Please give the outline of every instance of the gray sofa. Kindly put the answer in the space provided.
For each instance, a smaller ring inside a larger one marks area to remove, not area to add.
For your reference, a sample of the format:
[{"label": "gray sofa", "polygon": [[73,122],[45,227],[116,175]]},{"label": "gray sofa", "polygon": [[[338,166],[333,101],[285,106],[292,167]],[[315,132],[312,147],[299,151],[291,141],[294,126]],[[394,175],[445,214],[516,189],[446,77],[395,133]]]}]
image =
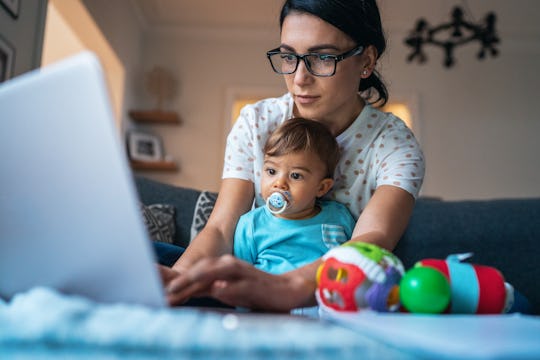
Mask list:
[{"label": "gray sofa", "polygon": [[[540,198],[532,199],[508,199],[473,201],[445,201],[419,198],[407,230],[394,252],[403,262],[407,270],[417,261],[426,258],[445,258],[448,254],[474,252],[471,262],[495,267],[501,271],[506,280],[528,298],[532,305],[534,314],[540,314],[540,249]],[[159,203],[172,205],[176,208],[175,219],[176,232],[173,243],[185,247],[189,242],[195,207],[201,191],[164,184],[144,177],[136,177],[135,181],[142,203],[149,205]]]}]

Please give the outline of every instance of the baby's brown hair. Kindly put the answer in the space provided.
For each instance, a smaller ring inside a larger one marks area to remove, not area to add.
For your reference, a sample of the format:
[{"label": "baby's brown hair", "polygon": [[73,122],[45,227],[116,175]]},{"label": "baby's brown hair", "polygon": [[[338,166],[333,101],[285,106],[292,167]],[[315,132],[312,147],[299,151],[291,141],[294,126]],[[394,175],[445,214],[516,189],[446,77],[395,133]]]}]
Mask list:
[{"label": "baby's brown hair", "polygon": [[311,152],[317,155],[325,165],[327,173],[326,178],[333,178],[334,172],[340,157],[340,149],[337,141],[325,125],[316,121],[297,117],[286,121],[271,134],[267,141],[263,150],[265,155],[272,156],[282,156],[290,153],[299,152]]}]

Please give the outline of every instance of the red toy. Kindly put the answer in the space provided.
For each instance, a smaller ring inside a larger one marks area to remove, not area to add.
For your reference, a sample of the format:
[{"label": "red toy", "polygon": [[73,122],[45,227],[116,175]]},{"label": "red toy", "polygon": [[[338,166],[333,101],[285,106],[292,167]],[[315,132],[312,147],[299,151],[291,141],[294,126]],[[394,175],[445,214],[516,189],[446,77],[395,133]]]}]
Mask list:
[{"label": "red toy", "polygon": [[375,245],[361,242],[353,242],[331,249],[323,258],[324,262],[319,266],[317,274],[318,289],[315,293],[321,307],[341,311],[356,311],[369,309],[383,312],[399,310],[398,284],[403,273],[403,266],[400,260],[390,252]]},{"label": "red toy", "polygon": [[[467,314],[494,314],[506,312],[511,308],[514,299],[513,288],[510,284],[506,283],[502,274],[496,268],[461,262],[470,257],[471,253],[466,254],[450,255],[446,260],[434,259],[426,259],[419,261],[411,271],[422,272],[415,269],[434,269],[443,275],[449,285],[450,293],[448,304],[441,311],[452,313]],[[418,274],[409,278],[407,272],[400,282],[400,298],[404,307],[411,312],[432,312],[423,310],[422,305],[416,304],[421,296],[412,289],[415,281],[418,282]]]},{"label": "red toy", "polygon": [[512,307],[514,299],[513,287],[504,281],[502,274],[496,269],[492,267],[461,262],[470,257],[471,253],[448,256],[446,260],[434,259],[425,259],[420,261],[411,269],[404,273],[402,263],[395,255],[373,244],[354,242],[345,244],[331,250],[325,255],[317,273],[318,286],[316,294],[320,307],[340,311],[354,311],[371,310],[383,312],[401,310],[416,313],[493,314],[506,312]]}]

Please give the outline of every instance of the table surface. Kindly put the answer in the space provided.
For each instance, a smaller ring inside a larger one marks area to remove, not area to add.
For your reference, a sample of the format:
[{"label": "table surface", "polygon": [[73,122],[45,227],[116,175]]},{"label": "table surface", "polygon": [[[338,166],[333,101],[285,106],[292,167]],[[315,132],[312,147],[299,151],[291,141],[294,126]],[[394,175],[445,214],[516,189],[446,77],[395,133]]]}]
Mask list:
[{"label": "table surface", "polygon": [[445,359],[540,359],[540,317],[517,314],[491,315],[428,315],[399,313],[395,314],[367,312],[361,313],[341,313],[329,311],[323,312],[320,316],[393,347],[421,357]]},{"label": "table surface", "polygon": [[142,306],[115,304],[111,305],[97,304],[83,298],[64,296],[49,289],[37,289],[16,297],[8,303],[0,303],[0,358],[31,359],[65,358],[82,359],[160,359],[179,358],[202,359],[420,359],[494,359],[540,359],[540,317],[516,315],[485,316],[389,314],[368,313],[323,313],[320,319],[292,315],[245,312],[226,309],[181,307],[177,308],[154,309]]}]

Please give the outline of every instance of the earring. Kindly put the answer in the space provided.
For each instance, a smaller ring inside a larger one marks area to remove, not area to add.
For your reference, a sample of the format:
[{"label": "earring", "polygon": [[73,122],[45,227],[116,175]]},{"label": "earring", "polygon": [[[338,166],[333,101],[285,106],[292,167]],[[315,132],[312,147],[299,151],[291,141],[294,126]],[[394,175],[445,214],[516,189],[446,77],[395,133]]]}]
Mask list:
[{"label": "earring", "polygon": [[368,70],[366,69],[364,69],[362,73],[363,76],[367,76],[368,74]]}]

